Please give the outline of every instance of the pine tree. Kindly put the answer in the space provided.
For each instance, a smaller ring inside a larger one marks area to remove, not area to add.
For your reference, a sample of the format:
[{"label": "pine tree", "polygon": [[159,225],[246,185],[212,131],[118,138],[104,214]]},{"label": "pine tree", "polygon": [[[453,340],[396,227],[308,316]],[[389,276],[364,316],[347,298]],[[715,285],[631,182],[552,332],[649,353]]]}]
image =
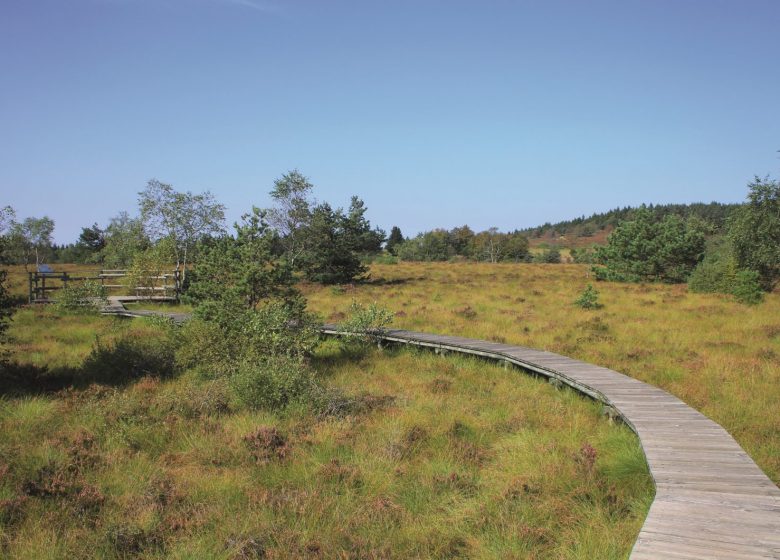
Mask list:
[{"label": "pine tree", "polygon": [[400,229],[398,226],[393,226],[390,233],[389,237],[386,243],[385,248],[389,253],[395,255],[396,253],[396,247],[404,241],[404,238]]}]

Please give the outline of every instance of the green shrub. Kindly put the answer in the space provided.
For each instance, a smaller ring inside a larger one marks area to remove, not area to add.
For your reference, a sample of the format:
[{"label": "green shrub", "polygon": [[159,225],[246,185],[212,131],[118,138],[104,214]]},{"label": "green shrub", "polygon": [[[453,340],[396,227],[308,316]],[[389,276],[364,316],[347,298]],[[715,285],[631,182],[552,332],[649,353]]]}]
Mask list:
[{"label": "green shrub", "polygon": [[104,344],[99,338],[83,365],[83,371],[88,379],[100,382],[114,383],[123,382],[149,375],[163,377],[172,375],[175,371],[175,344],[171,336],[163,330],[153,333],[139,333],[132,331],[123,334],[116,339]]},{"label": "green shrub", "polygon": [[555,248],[551,248],[535,255],[533,259],[534,262],[538,263],[559,264],[561,261],[561,255],[559,249]]},{"label": "green shrub", "polygon": [[171,263],[176,261],[174,244],[171,238],[164,238],[145,250],[137,252],[133,257],[133,261],[123,281],[128,290],[139,295],[150,297],[158,295],[170,295],[160,289],[168,282],[164,278],[166,274],[170,274],[173,267]]},{"label": "green shrub", "polygon": [[177,366],[184,370],[194,370],[206,378],[214,378],[229,374],[233,362],[232,357],[241,352],[241,342],[237,337],[226,336],[225,330],[221,328],[219,324],[195,317],[180,327],[180,343],[177,348],[175,358]]},{"label": "green shrub", "polygon": [[62,288],[57,294],[56,299],[56,306],[58,310],[69,312],[97,312],[107,304],[105,287],[98,282],[92,280],[88,280],[81,283],[71,283]]},{"label": "green shrub", "polygon": [[732,259],[713,254],[708,254],[700,264],[695,268],[690,277],[688,282],[688,286],[691,291],[697,293],[730,293],[734,284],[737,273],[737,269],[736,262]]},{"label": "green shrub", "polygon": [[758,272],[762,287],[767,291],[771,290],[780,278],[780,181],[757,177],[748,185],[749,191],[746,203],[738,207],[730,218],[728,235],[734,248],[735,257],[741,269],[754,270]]},{"label": "green shrub", "polygon": [[720,293],[733,295],[738,302],[754,306],[763,300],[763,286],[761,276],[757,271],[740,269],[731,243],[723,240],[718,240],[709,249],[704,259],[694,270],[689,279],[688,285],[690,290],[697,293]]},{"label": "green shrub", "polygon": [[230,387],[237,402],[248,408],[280,409],[295,403],[313,403],[323,390],[313,371],[302,359],[281,355],[277,355],[258,361],[245,361],[230,378]]},{"label": "green shrub", "polygon": [[341,339],[343,346],[352,348],[376,342],[380,340],[386,329],[393,321],[394,313],[374,302],[368,305],[364,305],[353,300],[349,310],[349,316],[347,320],[339,324],[339,330],[344,334]]},{"label": "green shrub", "polygon": [[597,280],[641,282],[648,281],[657,281],[671,283],[685,282],[704,254],[705,236],[708,226],[700,220],[692,218],[685,221],[674,215],[668,215],[659,221],[650,209],[642,207],[635,212],[632,220],[622,222],[609,236],[607,245],[596,249],[596,259],[604,267],[593,267]]},{"label": "green shrub", "polygon": [[602,304],[598,302],[599,292],[590,283],[574,303],[578,306],[584,309],[596,309],[602,307]]},{"label": "green shrub", "polygon": [[591,264],[595,262],[595,251],[591,248],[585,248],[578,249],[576,248],[571,249],[571,257],[574,263],[581,264]]},{"label": "green shrub", "polygon": [[760,276],[758,272],[750,270],[741,270],[736,273],[733,285],[731,289],[731,293],[738,302],[749,305],[755,305],[759,303],[763,300],[764,294],[762,288]]},{"label": "green shrub", "polygon": [[311,355],[321,341],[315,316],[303,311],[302,305],[293,305],[274,299],[258,309],[232,308],[219,305],[211,308],[214,313],[213,318],[207,319],[196,317],[182,327],[180,333],[181,343],[177,351],[177,361],[181,367],[195,369],[209,377],[233,374],[247,362],[260,362],[270,357],[287,357],[300,360]]}]

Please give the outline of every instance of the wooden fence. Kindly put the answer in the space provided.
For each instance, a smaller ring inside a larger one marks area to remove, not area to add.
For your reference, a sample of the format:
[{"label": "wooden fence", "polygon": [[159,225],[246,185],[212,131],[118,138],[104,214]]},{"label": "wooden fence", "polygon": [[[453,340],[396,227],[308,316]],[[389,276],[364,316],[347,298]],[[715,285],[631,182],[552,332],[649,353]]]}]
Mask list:
[{"label": "wooden fence", "polygon": [[49,297],[49,293],[62,289],[73,283],[91,281],[99,282],[107,290],[130,290],[139,298],[178,300],[181,290],[181,271],[175,270],[170,273],[142,273],[141,277],[146,284],[131,286],[121,281],[128,276],[128,271],[123,269],[103,269],[96,276],[72,275],[66,272],[44,271],[36,271],[28,272],[29,303],[47,303],[54,301]]}]

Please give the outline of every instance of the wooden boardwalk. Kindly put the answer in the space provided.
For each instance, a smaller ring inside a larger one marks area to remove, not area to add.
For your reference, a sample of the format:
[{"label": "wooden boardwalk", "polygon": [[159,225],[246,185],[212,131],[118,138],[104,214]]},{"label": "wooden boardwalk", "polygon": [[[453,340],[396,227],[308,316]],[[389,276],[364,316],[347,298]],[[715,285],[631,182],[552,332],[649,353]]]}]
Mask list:
[{"label": "wooden boardwalk", "polygon": [[101,311],[102,314],[109,315],[116,315],[130,317],[142,317],[163,316],[172,319],[179,324],[190,318],[190,314],[186,313],[153,311],[147,310],[128,310],[123,303],[160,302],[167,302],[176,301],[171,298],[161,296],[153,297],[141,296],[107,296],[107,303]]},{"label": "wooden boardwalk", "polygon": [[[752,460],[724,428],[667,392],[617,372],[549,352],[480,340],[400,330],[387,330],[379,337],[386,341],[482,356],[511,364],[559,381],[602,402],[613,409],[638,436],[656,487],[656,496],[630,556],[632,560],[656,560],[721,559],[725,560],[780,559],[780,491]],[[133,316],[166,315],[178,321],[186,319],[184,314],[126,311],[119,301],[117,306],[104,312]],[[335,325],[324,325],[321,332],[328,335],[343,335]]]}]

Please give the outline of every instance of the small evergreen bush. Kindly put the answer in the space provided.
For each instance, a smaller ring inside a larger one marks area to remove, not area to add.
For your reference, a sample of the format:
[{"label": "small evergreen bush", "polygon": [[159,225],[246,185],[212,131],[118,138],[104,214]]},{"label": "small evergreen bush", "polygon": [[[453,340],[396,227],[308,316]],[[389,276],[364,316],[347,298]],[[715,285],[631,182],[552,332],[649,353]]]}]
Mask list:
[{"label": "small evergreen bush", "polygon": [[574,303],[578,306],[584,309],[596,309],[602,307],[602,304],[598,302],[599,292],[589,283],[585,290],[582,292],[580,296]]},{"label": "small evergreen bush", "polygon": [[593,249],[588,247],[579,249],[575,248],[571,249],[571,257],[574,263],[581,264],[593,264],[595,261],[595,253]]}]

